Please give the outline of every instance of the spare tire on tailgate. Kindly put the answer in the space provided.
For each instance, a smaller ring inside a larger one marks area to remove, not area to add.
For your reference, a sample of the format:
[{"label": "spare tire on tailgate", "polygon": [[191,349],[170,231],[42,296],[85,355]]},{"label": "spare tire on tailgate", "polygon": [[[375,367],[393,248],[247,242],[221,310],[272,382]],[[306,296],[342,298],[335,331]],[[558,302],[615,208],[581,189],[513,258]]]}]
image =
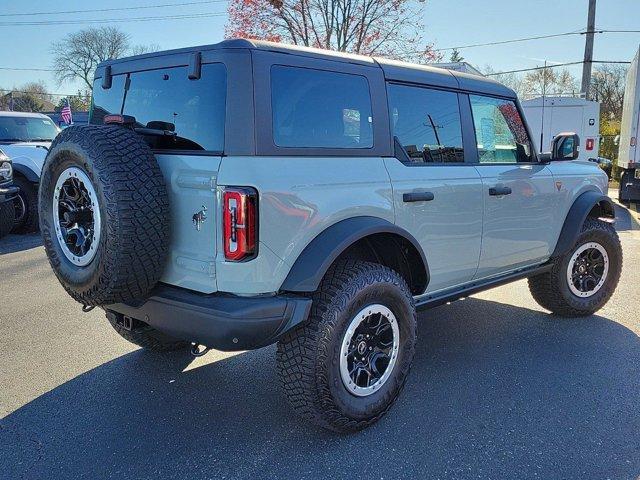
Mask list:
[{"label": "spare tire on tailgate", "polygon": [[39,205],[40,225],[46,252],[55,274],[68,293],[76,300],[86,306],[99,306],[132,301],[146,296],[162,275],[169,248],[169,201],[163,176],[153,154],[145,141],[132,130],[116,125],[71,126],[62,131],[53,142],[44,164],[39,191]]}]

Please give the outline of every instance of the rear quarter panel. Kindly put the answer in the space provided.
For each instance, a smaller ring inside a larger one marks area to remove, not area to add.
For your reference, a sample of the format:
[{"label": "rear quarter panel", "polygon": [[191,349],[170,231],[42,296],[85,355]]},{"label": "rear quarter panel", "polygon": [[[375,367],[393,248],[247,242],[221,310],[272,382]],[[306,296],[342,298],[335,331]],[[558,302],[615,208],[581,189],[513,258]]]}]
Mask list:
[{"label": "rear quarter panel", "polygon": [[223,157],[218,178],[218,196],[225,186],[252,186],[259,192],[259,253],[256,259],[246,262],[235,263],[225,261],[220,239],[216,263],[218,291],[251,295],[278,291],[293,264],[306,246],[321,232],[338,221],[357,216],[373,216],[394,222],[393,198],[390,181],[382,158],[378,157]]}]

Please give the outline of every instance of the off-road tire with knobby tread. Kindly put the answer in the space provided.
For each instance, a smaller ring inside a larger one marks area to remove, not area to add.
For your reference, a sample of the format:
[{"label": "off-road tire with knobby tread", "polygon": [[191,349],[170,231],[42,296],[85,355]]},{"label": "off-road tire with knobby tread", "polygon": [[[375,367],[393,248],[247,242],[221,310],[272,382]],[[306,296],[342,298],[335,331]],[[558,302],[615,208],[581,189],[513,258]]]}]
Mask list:
[{"label": "off-road tire with knobby tread", "polygon": [[175,338],[155,329],[149,325],[140,321],[136,321],[134,328],[130,330],[125,329],[122,324],[117,321],[121,315],[107,310],[106,315],[109,322],[118,334],[126,340],[145,349],[158,352],[165,352],[183,350],[190,347],[190,343]]},{"label": "off-road tire with knobby tread", "polygon": [[6,201],[0,204],[0,238],[2,238],[11,232],[14,223],[15,217],[15,208],[12,200]]},{"label": "off-road tire with knobby tread", "polygon": [[[403,388],[413,360],[416,338],[416,311],[412,295],[405,281],[397,272],[378,264],[352,260],[339,262],[329,270],[315,293],[309,319],[298,328],[288,333],[277,344],[277,366],[281,385],[288,400],[295,411],[304,418],[322,427],[339,432],[359,431],[379,420],[389,409]],[[342,340],[352,319],[363,307],[378,303],[390,308],[396,317],[400,331],[400,344],[398,357],[391,375],[378,391],[366,397],[358,397],[350,393],[342,382],[339,367],[339,359]]]},{"label": "off-road tire with knobby tread", "polygon": [[[622,248],[616,231],[612,224],[593,218],[588,217],[585,221],[574,247],[566,254],[554,260],[553,268],[549,271],[528,279],[529,288],[534,299],[539,305],[557,315],[565,317],[579,317],[591,315],[605,305],[615,290],[620,277],[622,266]],[[588,242],[596,242],[605,248],[609,259],[609,268],[605,282],[597,292],[589,297],[582,298],[573,294],[569,288],[567,278],[567,271],[571,257],[578,248]]]},{"label": "off-road tire with knobby tread", "polygon": [[20,234],[37,232],[39,227],[38,208],[38,186],[23,177],[14,177],[14,184],[20,188],[20,192],[18,194],[21,198],[21,200],[25,207],[25,210],[23,218],[15,223],[13,229],[13,233]]},{"label": "off-road tire with knobby tread", "polygon": [[[145,297],[159,279],[163,271],[169,250],[170,230],[168,193],[162,173],[151,150],[141,137],[131,130],[116,125],[89,125],[66,128],[55,138],[46,159],[40,184],[39,197],[40,226],[47,255],[57,277],[68,293],[77,301],[88,306],[98,306],[126,302]],[[95,257],[87,266],[79,267],[69,261],[62,251],[55,233],[52,208],[55,185],[62,172],[69,167],[78,167],[86,173],[96,191],[101,217],[101,234]]]}]

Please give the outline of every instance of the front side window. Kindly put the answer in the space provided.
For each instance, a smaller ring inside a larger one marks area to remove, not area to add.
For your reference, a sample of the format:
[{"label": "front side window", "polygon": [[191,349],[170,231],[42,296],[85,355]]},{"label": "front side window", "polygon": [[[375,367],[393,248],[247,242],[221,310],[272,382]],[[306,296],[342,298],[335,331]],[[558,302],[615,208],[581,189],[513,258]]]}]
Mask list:
[{"label": "front side window", "polygon": [[130,73],[128,90],[124,90],[125,76],[119,75],[113,77],[112,88],[103,91],[99,79],[94,87],[93,107],[91,117],[91,123],[101,123],[105,114],[112,113],[121,113],[135,118],[136,126],[156,130],[169,130],[175,132],[175,136],[144,135],[151,148],[158,150],[201,150],[222,152],[224,148],[224,134],[226,91],[226,71],[223,64],[202,64],[201,79],[189,80],[187,67],[178,67]]},{"label": "front side window", "polygon": [[302,68],[282,66],[273,66],[271,70],[271,82],[274,144],[280,147],[315,148],[373,148],[372,119],[372,109],[368,81],[364,76]]},{"label": "front side window", "polygon": [[390,84],[388,87],[390,115],[393,135],[397,137],[412,162],[425,163],[459,163],[464,162],[464,154],[458,97],[456,93],[425,88]]},{"label": "front side window", "polygon": [[528,135],[523,121],[516,106],[513,101],[475,95],[471,95],[470,98],[480,163],[510,163],[529,162],[533,161],[531,142]]}]

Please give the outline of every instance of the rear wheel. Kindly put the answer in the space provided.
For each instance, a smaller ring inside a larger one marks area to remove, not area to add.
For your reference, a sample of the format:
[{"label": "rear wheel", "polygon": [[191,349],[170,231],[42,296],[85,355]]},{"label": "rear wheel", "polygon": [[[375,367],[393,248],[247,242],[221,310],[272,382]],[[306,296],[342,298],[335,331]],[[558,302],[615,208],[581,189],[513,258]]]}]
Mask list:
[{"label": "rear wheel", "polygon": [[287,335],[278,344],[277,357],[280,380],[286,395],[294,410],[303,417],[325,428],[342,432],[359,430],[375,422],[387,412],[404,386],[413,358],[416,339],[416,314],[412,296],[403,278],[396,272],[378,264],[348,260],[330,269],[313,299],[313,306],[308,322]]},{"label": "rear wheel", "polygon": [[622,251],[619,239],[615,230],[611,224],[589,217],[585,223],[573,249],[565,255],[556,259],[551,271],[529,278],[529,288],[535,300],[544,308],[560,316],[573,317],[590,315],[604,306],[614,292],[620,277],[622,265]]}]

